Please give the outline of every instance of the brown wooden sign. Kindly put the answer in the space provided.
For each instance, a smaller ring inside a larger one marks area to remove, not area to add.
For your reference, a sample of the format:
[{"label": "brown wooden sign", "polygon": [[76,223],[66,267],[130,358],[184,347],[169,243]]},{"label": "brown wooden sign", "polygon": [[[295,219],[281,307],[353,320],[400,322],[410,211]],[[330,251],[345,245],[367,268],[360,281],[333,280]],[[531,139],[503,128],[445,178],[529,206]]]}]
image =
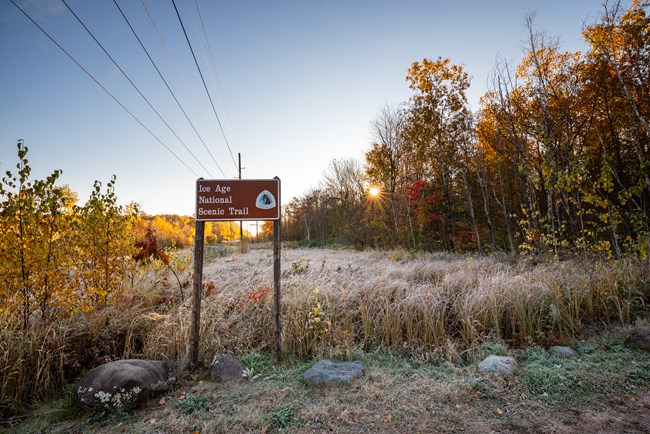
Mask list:
[{"label": "brown wooden sign", "polygon": [[238,180],[198,179],[196,186],[196,220],[201,221],[263,220],[278,220],[280,216],[280,179],[254,180]]},{"label": "brown wooden sign", "polygon": [[205,221],[252,220],[274,220],[273,227],[274,237],[273,250],[274,298],[274,346],[275,360],[280,363],[281,355],[281,293],[280,289],[281,259],[280,182],[279,177],[269,180],[210,180],[198,179],[196,186],[197,190],[194,252],[194,273],[192,297],[192,314],[190,328],[190,369],[197,370],[201,368],[199,350],[200,334],[201,298],[203,274],[203,261]]}]

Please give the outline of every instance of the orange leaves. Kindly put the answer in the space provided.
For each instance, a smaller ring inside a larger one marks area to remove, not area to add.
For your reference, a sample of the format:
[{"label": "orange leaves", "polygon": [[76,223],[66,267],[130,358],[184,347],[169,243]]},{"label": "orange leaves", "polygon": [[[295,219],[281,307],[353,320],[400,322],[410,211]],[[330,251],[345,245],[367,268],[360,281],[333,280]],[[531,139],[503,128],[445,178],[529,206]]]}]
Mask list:
[{"label": "orange leaves", "polygon": [[406,81],[410,83],[409,86],[415,93],[415,101],[427,102],[437,104],[438,101],[447,100],[452,111],[457,111],[463,106],[466,101],[465,92],[470,86],[470,79],[463,66],[452,64],[450,59],[439,58],[435,60],[424,59],[420,62],[414,62],[407,71]]}]

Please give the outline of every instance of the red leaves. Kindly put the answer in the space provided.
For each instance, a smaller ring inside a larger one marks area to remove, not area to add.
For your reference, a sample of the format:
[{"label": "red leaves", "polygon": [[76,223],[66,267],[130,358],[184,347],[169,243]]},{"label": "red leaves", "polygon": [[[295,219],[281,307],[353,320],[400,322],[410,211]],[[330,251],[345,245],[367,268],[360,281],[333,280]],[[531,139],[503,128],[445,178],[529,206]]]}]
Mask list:
[{"label": "red leaves", "polygon": [[441,200],[441,196],[433,191],[433,186],[424,180],[418,180],[411,185],[407,185],[404,189],[405,196],[407,197],[412,208],[414,208],[416,216],[421,223],[444,222],[444,218],[435,211]]},{"label": "red leaves", "polygon": [[423,180],[417,180],[411,186],[407,185],[404,189],[405,194],[409,201],[411,205],[415,205],[420,198],[423,190],[427,182]]},{"label": "red leaves", "polygon": [[171,296],[159,296],[161,297],[156,297],[153,302],[157,305],[172,304],[177,304],[179,300],[175,297]]},{"label": "red leaves", "polygon": [[238,302],[237,305],[238,308],[243,308],[249,304],[254,304],[260,301],[264,301],[268,297],[271,292],[271,288],[265,285],[259,288],[255,289],[251,289],[248,293],[245,300]]},{"label": "red leaves", "polygon": [[263,286],[257,289],[253,289],[249,292],[247,296],[247,300],[251,302],[256,302],[261,299],[264,299],[270,292],[270,288],[267,286]]},{"label": "red leaves", "polygon": [[133,255],[133,259],[137,262],[141,262],[151,257],[158,259],[166,265],[169,265],[170,259],[165,250],[158,242],[157,238],[153,230],[151,228],[147,229],[143,239],[140,240],[135,243],[135,247],[139,250]]}]

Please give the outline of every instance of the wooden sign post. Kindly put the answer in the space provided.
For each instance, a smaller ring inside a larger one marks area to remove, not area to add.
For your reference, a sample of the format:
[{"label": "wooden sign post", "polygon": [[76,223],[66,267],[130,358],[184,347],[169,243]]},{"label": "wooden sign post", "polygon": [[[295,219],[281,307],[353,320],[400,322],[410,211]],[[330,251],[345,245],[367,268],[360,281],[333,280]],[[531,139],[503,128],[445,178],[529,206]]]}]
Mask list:
[{"label": "wooden sign post", "polygon": [[204,229],[205,221],[249,221],[274,220],[273,268],[274,272],[274,320],[275,324],[274,345],[275,358],[279,363],[281,355],[280,267],[281,227],[280,179],[276,178],[268,180],[206,180],[200,177],[196,185],[196,212],[194,256],[194,273],[190,335],[190,370],[199,369],[200,313],[202,282],[204,239]]}]

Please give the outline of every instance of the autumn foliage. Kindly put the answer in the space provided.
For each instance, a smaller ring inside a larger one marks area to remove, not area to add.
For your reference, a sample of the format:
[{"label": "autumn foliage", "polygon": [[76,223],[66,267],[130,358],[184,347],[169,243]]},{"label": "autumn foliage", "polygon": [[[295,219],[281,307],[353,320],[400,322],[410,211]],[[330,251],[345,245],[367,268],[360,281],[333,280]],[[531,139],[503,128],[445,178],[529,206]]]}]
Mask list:
[{"label": "autumn foliage", "polygon": [[[138,217],[137,226],[137,231],[141,239],[145,238],[147,232],[151,231],[155,236],[158,244],[164,248],[181,249],[191,246],[194,242],[195,221],[193,217],[172,214],[156,215],[149,215],[141,213]],[[239,226],[237,222],[206,222],[205,231],[205,244],[216,244],[229,241],[238,240],[240,235]],[[244,236],[250,236],[249,232],[245,231]]]},{"label": "autumn foliage", "polygon": [[114,192],[115,178],[110,179],[103,191],[101,182],[96,181],[90,197],[83,206],[76,205],[76,195],[68,188],[55,185],[61,172],[56,170],[44,180],[30,180],[31,169],[26,158],[29,149],[19,140],[17,173],[7,171],[0,184],[0,304],[0,316],[3,326],[27,328],[34,322],[45,322],[109,303],[124,292],[135,264],[131,257],[136,208],[117,205]]},{"label": "autumn foliage", "polygon": [[[470,109],[466,94],[471,81],[463,66],[443,57],[412,62],[405,76],[412,95],[402,105],[382,108],[371,126],[373,141],[362,168],[353,161],[335,161],[325,172],[322,185],[288,204],[285,234],[295,239],[381,247],[395,247],[463,252],[467,250],[517,252],[536,255],[620,257],[627,253],[647,259],[650,248],[650,74],[650,19],[647,1],[635,0],[627,11],[621,10],[619,3],[605,4],[597,22],[585,27],[583,34],[589,48],[584,52],[562,52],[555,40],[535,30],[532,16],[527,19],[528,40],[525,53],[517,66],[503,60],[497,61],[488,87],[477,110]],[[372,188],[381,190],[380,196],[366,194]]]}]

